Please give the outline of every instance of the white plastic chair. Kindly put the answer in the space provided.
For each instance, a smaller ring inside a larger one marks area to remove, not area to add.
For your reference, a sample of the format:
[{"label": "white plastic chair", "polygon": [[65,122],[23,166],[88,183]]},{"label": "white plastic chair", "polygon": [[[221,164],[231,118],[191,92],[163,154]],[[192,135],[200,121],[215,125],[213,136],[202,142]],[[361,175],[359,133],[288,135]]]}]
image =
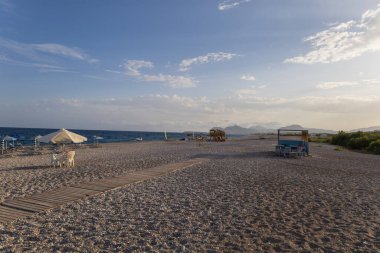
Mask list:
[{"label": "white plastic chair", "polygon": [[75,151],[69,151],[66,153],[66,157],[67,167],[74,167],[75,165]]},{"label": "white plastic chair", "polygon": [[62,165],[60,159],[58,158],[58,154],[54,154],[56,153],[52,154],[51,163],[55,169],[56,165],[57,166],[61,167]]}]

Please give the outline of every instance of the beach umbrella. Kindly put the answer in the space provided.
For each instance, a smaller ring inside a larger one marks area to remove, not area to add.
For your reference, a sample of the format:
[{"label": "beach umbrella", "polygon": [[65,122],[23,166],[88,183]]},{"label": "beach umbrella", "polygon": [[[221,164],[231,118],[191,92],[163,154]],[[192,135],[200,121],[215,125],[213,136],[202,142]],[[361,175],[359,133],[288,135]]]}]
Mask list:
[{"label": "beach umbrella", "polygon": [[94,144],[98,145],[99,140],[103,140],[105,138],[98,136],[95,135],[93,136]]},{"label": "beach umbrella", "polygon": [[105,138],[98,136],[93,136],[93,138],[97,140],[101,140]]},{"label": "beach umbrella", "polygon": [[5,136],[3,139],[4,142],[5,140],[5,145],[7,149],[7,143],[10,141],[12,141],[12,144],[14,148],[14,141],[18,139],[15,138],[10,136]]},{"label": "beach umbrella", "polygon": [[15,138],[10,136],[6,136],[2,139],[5,141],[14,141],[18,139]]},{"label": "beach umbrella", "polygon": [[37,140],[40,142],[49,143],[60,144],[77,143],[81,143],[88,140],[87,139],[86,137],[85,137],[69,131],[63,128],[62,129],[44,136],[43,136]]}]

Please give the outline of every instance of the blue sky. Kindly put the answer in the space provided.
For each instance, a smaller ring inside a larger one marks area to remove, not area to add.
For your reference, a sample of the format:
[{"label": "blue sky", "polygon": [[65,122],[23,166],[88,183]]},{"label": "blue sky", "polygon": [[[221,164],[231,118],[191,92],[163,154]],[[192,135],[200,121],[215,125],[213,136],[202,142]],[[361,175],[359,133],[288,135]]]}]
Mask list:
[{"label": "blue sky", "polygon": [[296,123],[304,126],[346,130],[380,124],[380,15],[380,1],[291,0],[287,1],[263,0],[197,1],[22,1],[0,0],[0,85],[2,97],[0,104],[1,126],[36,127],[163,131],[206,130],[214,126],[226,126],[237,124],[247,127],[255,125],[274,127]]}]

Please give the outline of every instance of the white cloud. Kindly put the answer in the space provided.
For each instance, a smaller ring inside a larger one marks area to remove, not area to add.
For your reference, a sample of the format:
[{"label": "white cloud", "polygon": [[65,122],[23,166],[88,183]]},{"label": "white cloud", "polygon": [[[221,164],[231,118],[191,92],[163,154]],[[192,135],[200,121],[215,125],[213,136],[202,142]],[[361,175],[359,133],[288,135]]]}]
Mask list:
[{"label": "white cloud", "polygon": [[159,73],[161,74],[153,75],[145,75],[141,78],[147,82],[161,82],[168,86],[172,88],[188,88],[195,87],[197,82],[194,80],[192,78],[178,75],[166,75]]},{"label": "white cloud", "polygon": [[239,78],[242,80],[247,81],[255,81],[256,80],[255,76],[251,75],[243,75]]},{"label": "white cloud", "polygon": [[121,66],[127,71],[127,75],[132,76],[139,76],[141,75],[140,70],[142,68],[146,68],[150,69],[154,67],[154,65],[151,61],[139,60],[129,60]]},{"label": "white cloud", "polygon": [[238,7],[239,5],[243,3],[247,3],[251,1],[252,0],[226,0],[228,1],[224,1],[218,4],[218,9],[221,11],[225,11],[234,8]]},{"label": "white cloud", "polygon": [[303,41],[311,43],[313,50],[304,55],[286,59],[284,62],[289,63],[312,64],[317,63],[329,63],[352,59],[353,58],[358,57],[365,53],[370,52],[380,51],[380,3],[376,9],[366,11],[362,16],[360,20],[341,23],[307,38]]},{"label": "white cloud", "polygon": [[31,44],[21,43],[13,40],[2,38],[0,36],[0,48],[6,49],[9,54],[10,53],[16,54],[25,58],[34,60],[43,61],[44,54],[56,55],[88,62],[90,63],[94,63],[98,62],[98,60],[90,57],[79,48],[72,48],[62,45],[53,43]]},{"label": "white cloud", "polygon": [[82,49],[76,48],[71,48],[63,45],[51,43],[48,43],[44,44],[30,44],[31,48],[42,52],[47,53],[64,56],[67,57],[76,59],[89,62],[90,63],[94,63],[98,62],[98,60],[90,57],[81,50]]},{"label": "white cloud", "polygon": [[368,79],[362,80],[362,83],[369,86],[380,85],[380,79],[379,79],[373,78],[375,79]]},{"label": "white cloud", "polygon": [[338,88],[343,87],[357,87],[366,88],[373,87],[380,84],[380,80],[378,79],[363,79],[365,80],[355,81],[343,81],[325,82],[321,83],[316,86],[316,88],[321,89],[325,89],[325,90]]},{"label": "white cloud", "polygon": [[360,84],[358,82],[344,81],[340,81],[338,82],[325,82],[321,83],[316,86],[319,89],[332,89],[340,87],[349,86],[356,86]]},{"label": "white cloud", "polygon": [[83,75],[84,77],[97,80],[104,80],[102,81],[108,80],[108,79],[101,76],[91,75]]},{"label": "white cloud", "polygon": [[113,70],[106,69],[106,72],[117,74],[122,74],[122,72],[121,71]]},{"label": "white cloud", "polygon": [[257,93],[255,89],[251,88],[252,89],[240,89],[235,91],[235,93],[239,98],[243,99],[247,99],[254,98],[256,97],[256,93]]},{"label": "white cloud", "polygon": [[[150,61],[140,60],[127,60],[122,66],[126,72],[127,75],[135,77],[145,82],[155,82],[162,83],[166,86],[173,88],[190,88],[196,86],[197,81],[190,77],[179,75],[171,75],[159,73],[154,75],[155,74],[150,75],[141,73],[140,69],[146,68],[150,69],[154,68],[154,64]],[[114,73],[116,71],[108,71]]]},{"label": "white cloud", "polygon": [[179,70],[182,71],[186,71],[190,69],[191,65],[198,64],[205,64],[211,62],[218,62],[225,61],[233,59],[232,58],[237,56],[237,54],[231,53],[219,52],[217,53],[209,53],[205,55],[187,59],[182,60],[179,66]]},{"label": "white cloud", "polygon": [[73,71],[64,69],[60,69],[48,68],[40,68],[38,71],[42,73],[78,73],[77,71]]},{"label": "white cloud", "polygon": [[64,68],[60,66],[48,64],[33,62],[28,62],[20,61],[13,59],[10,58],[4,55],[0,55],[0,61],[2,61],[8,64],[9,64],[26,67],[38,68],[40,72],[73,72],[74,74],[74,71],[69,71]]}]

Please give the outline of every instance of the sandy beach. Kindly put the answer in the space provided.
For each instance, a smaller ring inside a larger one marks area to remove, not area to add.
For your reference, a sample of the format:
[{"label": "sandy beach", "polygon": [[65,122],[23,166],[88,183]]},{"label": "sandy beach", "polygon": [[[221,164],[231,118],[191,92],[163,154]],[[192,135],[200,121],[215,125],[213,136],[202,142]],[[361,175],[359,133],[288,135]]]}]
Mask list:
[{"label": "sandy beach", "polygon": [[103,252],[112,251],[135,252],[349,252],[380,252],[380,156],[345,151],[336,151],[334,146],[323,144],[311,144],[311,156],[297,159],[284,159],[274,155],[274,140],[236,140],[223,143],[167,142],[149,142],[105,144],[98,148],[77,148],[76,168],[50,168],[50,154],[16,156],[0,158],[0,202],[17,197],[26,196],[65,186],[128,173],[193,158],[208,158],[207,162],[139,183],[134,184],[96,196],[69,203],[60,207],[7,224],[0,224],[0,250],[6,252],[24,251],[37,252],[55,251],[68,252]]}]

